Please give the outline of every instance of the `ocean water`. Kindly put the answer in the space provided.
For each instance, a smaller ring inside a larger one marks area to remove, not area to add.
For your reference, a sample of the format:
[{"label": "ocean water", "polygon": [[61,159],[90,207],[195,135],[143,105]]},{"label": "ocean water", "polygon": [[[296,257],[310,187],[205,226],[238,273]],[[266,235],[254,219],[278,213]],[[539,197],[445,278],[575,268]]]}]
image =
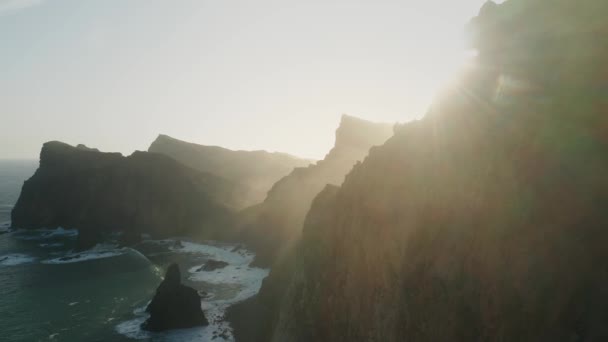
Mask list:
[{"label": "ocean water", "polygon": [[[73,252],[77,232],[69,229],[43,229],[32,231],[21,230],[7,231],[10,224],[10,212],[18,197],[23,181],[33,174],[37,166],[37,161],[0,161],[0,341],[233,341],[230,325],[222,320],[227,307],[257,293],[269,270],[248,267],[254,255],[240,246],[210,242],[201,243],[178,237],[164,240],[147,240],[132,248],[121,248],[110,242],[98,245],[91,250],[80,253]],[[140,329],[140,324],[148,317],[144,309],[162,278],[165,268],[172,262],[177,262],[180,266],[184,283],[197,289],[202,298],[201,305],[211,324],[206,327],[178,330],[162,333],[150,333]],[[209,272],[199,269],[209,259],[225,261],[229,264],[224,268]]]}]

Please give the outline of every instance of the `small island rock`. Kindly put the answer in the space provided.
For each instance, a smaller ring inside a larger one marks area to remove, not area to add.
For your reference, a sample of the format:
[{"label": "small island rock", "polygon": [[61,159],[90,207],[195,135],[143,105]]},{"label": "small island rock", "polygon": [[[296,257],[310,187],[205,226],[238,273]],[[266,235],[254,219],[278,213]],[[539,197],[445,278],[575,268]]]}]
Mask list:
[{"label": "small island rock", "polygon": [[165,278],[159,286],[153,299],[146,309],[150,316],[148,320],[141,325],[143,329],[151,331],[161,331],[173,329],[180,329],[208,325],[208,322],[201,308],[201,304],[200,297],[195,289],[181,284],[181,276],[178,264],[171,264],[168,269]]},{"label": "small island rock", "polygon": [[215,271],[215,270],[224,268],[229,265],[227,262],[210,259],[202,266],[196,270],[197,272],[204,271],[210,272],[211,271]]}]

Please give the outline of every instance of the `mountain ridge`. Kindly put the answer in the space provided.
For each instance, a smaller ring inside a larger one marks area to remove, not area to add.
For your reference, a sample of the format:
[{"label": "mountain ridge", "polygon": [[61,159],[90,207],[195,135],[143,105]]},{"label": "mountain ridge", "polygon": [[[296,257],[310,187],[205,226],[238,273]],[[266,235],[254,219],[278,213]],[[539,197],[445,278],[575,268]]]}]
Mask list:
[{"label": "mountain ridge", "polygon": [[237,185],[233,190],[233,201],[235,209],[240,209],[261,202],[268,191],[277,180],[286,175],[294,168],[309,165],[311,160],[302,159],[285,153],[279,152],[232,150],[217,146],[209,146],[186,142],[161,133],[150,146],[148,152],[163,154],[172,158],[185,165],[203,172],[208,172],[222,177]]},{"label": "mountain ridge", "polygon": [[290,249],[293,242],[299,235],[306,214],[314,197],[328,184],[341,184],[347,172],[359,161],[363,159],[373,145],[382,143],[393,134],[393,124],[381,123],[376,123],[351,116],[343,115],[335,134],[335,145],[323,159],[306,167],[297,168],[274,184],[262,203],[241,212],[240,233],[244,238],[257,252],[254,265],[265,266],[270,266],[276,258],[282,255],[284,250]]},{"label": "mountain ridge", "polygon": [[[487,4],[469,28],[477,31],[475,46],[479,52],[474,66],[468,68],[457,82],[440,94],[423,119],[396,127],[395,134],[382,145],[372,148],[365,160],[354,167],[340,187],[328,187],[316,197],[304,223],[302,236],[281,264],[275,265],[257,297],[242,306],[256,313],[268,320],[259,326],[240,324],[238,306],[228,315],[235,318],[235,333],[239,341],[463,341],[606,341],[608,330],[603,322],[608,315],[606,257],[608,215],[602,207],[608,197],[606,119],[608,97],[603,96],[607,74],[608,45],[596,32],[608,32],[605,18],[608,2],[592,0],[578,2],[537,0],[533,1],[509,0],[500,5]],[[562,37],[564,30],[574,34]]]}]

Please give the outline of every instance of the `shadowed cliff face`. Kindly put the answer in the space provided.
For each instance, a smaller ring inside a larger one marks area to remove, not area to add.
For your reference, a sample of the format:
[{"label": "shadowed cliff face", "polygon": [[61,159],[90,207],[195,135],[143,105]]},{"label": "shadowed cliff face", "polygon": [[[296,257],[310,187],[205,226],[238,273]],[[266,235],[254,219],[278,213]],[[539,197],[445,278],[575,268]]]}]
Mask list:
[{"label": "shadowed cliff face", "polygon": [[79,229],[82,236],[97,235],[102,232],[123,231],[129,234],[148,233],[158,237],[189,233],[210,237],[222,236],[221,227],[230,217],[231,212],[222,202],[221,194],[225,181],[217,177],[190,169],[163,155],[135,151],[129,158],[116,153],[103,153],[82,147],[76,148],[60,142],[44,143],[40,156],[40,166],[34,175],[24,183],[20,197],[12,212],[12,225],[21,228],[44,228],[61,227]]},{"label": "shadowed cliff face", "polygon": [[287,176],[278,181],[269,192],[263,204],[245,210],[242,214],[243,222],[242,235],[257,251],[256,264],[268,266],[274,261],[275,257],[291,247],[291,243],[299,237],[305,216],[309,209],[313,199],[328,183],[338,185],[343,182],[344,177],[357,161],[361,161],[365,157],[372,146],[384,143],[393,133],[393,126],[389,124],[375,123],[344,115],[336,132],[335,145],[322,161],[304,168],[296,168]]},{"label": "shadowed cliff face", "polygon": [[141,325],[143,329],[151,331],[162,331],[174,329],[185,329],[200,326],[208,325],[209,323],[201,308],[201,298],[196,290],[181,283],[181,273],[178,265],[173,262],[168,268],[164,279],[158,287],[154,296],[146,308],[146,312],[150,313],[150,317]]},{"label": "shadowed cliff face", "polygon": [[226,190],[225,197],[230,199],[230,205],[236,209],[240,209],[263,201],[267,193],[275,182],[288,174],[295,168],[309,165],[311,161],[299,158],[283,153],[272,153],[264,151],[234,151],[220,147],[199,145],[178,140],[165,135],[159,135],[149,148],[148,152],[160,153],[168,156],[188,166],[198,170],[220,176],[233,183],[233,187]]},{"label": "shadowed cliff face", "polygon": [[[608,51],[605,39],[598,39],[597,32],[606,32],[608,22],[596,19],[608,15],[608,1],[521,1],[513,0],[499,6],[488,5],[471,26],[482,38],[477,66],[470,69],[459,82],[440,95],[424,119],[401,126],[383,146],[373,148],[363,163],[355,166],[339,189],[329,188],[316,198],[304,225],[303,235],[285,267],[274,268],[256,300],[272,321],[249,335],[264,341],[604,341],[608,339],[608,263],[608,214],[604,207],[608,197],[608,95]],[[564,32],[563,22],[576,39],[565,39],[559,55],[555,49],[529,48],[539,42],[557,42]]]}]

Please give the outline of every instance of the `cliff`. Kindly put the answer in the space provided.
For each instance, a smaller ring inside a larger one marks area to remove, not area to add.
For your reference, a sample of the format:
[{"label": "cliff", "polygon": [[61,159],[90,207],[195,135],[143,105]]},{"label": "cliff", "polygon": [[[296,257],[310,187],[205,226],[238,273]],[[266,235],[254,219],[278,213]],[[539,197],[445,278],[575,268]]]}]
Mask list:
[{"label": "cliff", "polygon": [[188,168],[168,157],[159,154],[136,152],[126,158],[117,153],[104,153],[84,147],[76,148],[60,142],[49,142],[44,144],[40,154],[40,165],[34,175],[24,183],[20,196],[12,212],[12,226],[20,228],[48,228],[59,227],[79,229],[81,237],[86,237],[85,246],[95,243],[95,236],[106,232],[122,231],[131,237],[143,232],[159,237],[189,233],[203,237],[216,238],[223,235],[220,227],[231,219],[232,212],[224,203],[223,188],[231,185],[223,179]]},{"label": "cliff", "polygon": [[311,161],[299,158],[283,153],[272,153],[264,151],[235,151],[215,146],[207,146],[184,142],[165,135],[159,135],[149,148],[149,152],[164,154],[190,167],[200,171],[218,175],[235,184],[230,197],[233,207],[240,209],[263,201],[267,193],[275,182],[291,172],[295,168],[309,165]]},{"label": "cliff", "polygon": [[488,4],[471,25],[479,52],[477,63],[452,87],[440,94],[424,119],[401,126],[384,145],[372,148],[367,158],[350,172],[340,188],[329,188],[316,198],[304,225],[303,234],[286,265],[273,269],[255,301],[269,320],[258,327],[237,326],[237,338],[241,341],[603,341],[608,339],[605,322],[608,315],[608,248],[608,213],[603,206],[608,198],[607,82],[608,78],[608,44],[606,40],[608,1],[510,0],[501,5]]},{"label": "cliff", "polygon": [[272,187],[263,203],[247,210],[242,213],[241,235],[257,252],[255,263],[259,265],[269,266],[277,256],[291,247],[291,243],[299,237],[305,217],[315,196],[328,184],[340,185],[343,181],[345,176],[352,168],[356,162],[363,160],[372,146],[384,143],[393,133],[393,124],[375,123],[350,116],[343,115],[335,136],[335,145],[322,161],[304,168],[296,168],[291,173],[280,180]]}]

